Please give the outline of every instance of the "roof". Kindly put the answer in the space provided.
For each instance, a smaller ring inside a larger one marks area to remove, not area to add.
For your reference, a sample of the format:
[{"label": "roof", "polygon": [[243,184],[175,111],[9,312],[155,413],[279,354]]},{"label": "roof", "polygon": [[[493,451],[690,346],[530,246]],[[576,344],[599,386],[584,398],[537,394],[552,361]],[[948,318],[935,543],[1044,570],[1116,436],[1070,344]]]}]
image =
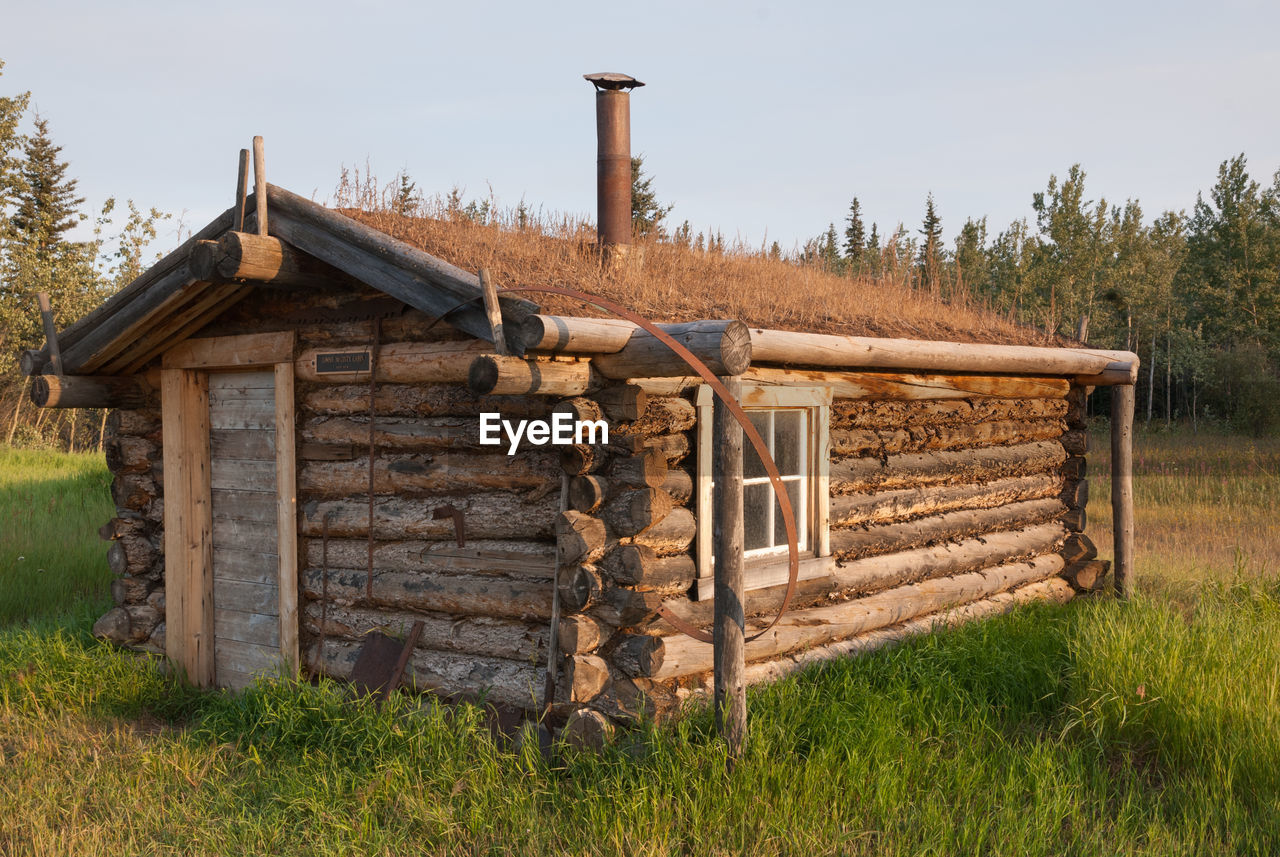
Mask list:
[{"label": "roof", "polygon": [[[411,218],[387,212],[337,212],[268,184],[268,232],[309,266],[319,266],[325,276],[359,281],[485,342],[494,338],[475,271],[486,267],[499,287],[563,287],[607,298],[659,323],[731,318],[755,329],[748,336],[762,362],[797,365],[982,371],[993,360],[1011,372],[1046,372],[1071,354],[1079,365],[1062,371],[1090,376],[1107,369],[1131,377],[1137,358],[1127,354],[1046,348],[998,348],[950,343],[1043,344],[1043,336],[990,313],[869,280],[843,277],[777,259],[731,253],[697,251],[666,242],[639,244],[623,264],[603,263],[593,241],[549,236],[537,231],[482,226],[469,221]],[[200,330],[263,283],[223,276],[198,264],[199,252],[217,239],[237,238],[229,209],[111,298],[58,335],[67,375],[132,375],[169,348]],[[517,331],[534,313],[580,318],[603,315],[599,310],[561,296],[539,294],[539,305],[507,294],[498,299],[507,331]],[[48,350],[23,358],[28,375],[42,372]],[[802,342],[782,331],[842,336],[816,336]],[[522,348],[518,334],[506,336],[516,352]],[[250,233],[257,227],[251,214],[243,227]],[[921,339],[938,341],[933,348],[919,348]],[[623,338],[603,351],[618,350],[628,338]],[[792,361],[802,351],[812,356]]]}]

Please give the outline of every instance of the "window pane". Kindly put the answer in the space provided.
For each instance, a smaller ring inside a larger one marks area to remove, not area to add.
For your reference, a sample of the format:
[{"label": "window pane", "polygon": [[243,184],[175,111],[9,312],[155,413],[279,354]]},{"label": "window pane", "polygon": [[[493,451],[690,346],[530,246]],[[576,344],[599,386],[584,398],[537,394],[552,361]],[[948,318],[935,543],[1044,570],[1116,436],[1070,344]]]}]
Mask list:
[{"label": "window pane", "polygon": [[744,486],[744,550],[748,551],[771,546],[769,527],[769,505],[773,499],[771,487],[768,483]]},{"label": "window pane", "polygon": [[774,426],[775,436],[773,454],[781,475],[802,475],[802,453],[804,442],[804,413],[798,410],[782,410],[774,412]]},{"label": "window pane", "polygon": [[[764,466],[754,447],[744,432],[743,441],[743,460],[744,478],[762,477],[766,475]],[[770,442],[769,411],[748,411],[748,417],[763,439],[767,448]]]},{"label": "window pane", "polygon": [[[807,549],[807,538],[806,511],[803,507],[801,500],[801,493],[802,481],[797,480],[784,482],[791,503],[797,527],[798,545],[801,550]],[[787,542],[785,525],[780,506],[775,500],[775,508],[774,545],[785,546]]]}]

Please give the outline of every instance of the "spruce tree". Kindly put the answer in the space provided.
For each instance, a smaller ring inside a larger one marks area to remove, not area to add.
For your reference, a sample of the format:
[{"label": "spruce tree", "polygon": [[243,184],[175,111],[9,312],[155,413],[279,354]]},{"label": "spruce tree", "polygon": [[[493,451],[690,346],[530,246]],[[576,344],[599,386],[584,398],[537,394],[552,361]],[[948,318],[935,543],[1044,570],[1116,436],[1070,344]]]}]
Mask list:
[{"label": "spruce tree", "polygon": [[941,219],[937,212],[931,191],[927,197],[926,211],[920,232],[922,239],[918,260],[918,265],[922,284],[931,294],[939,295],[941,285],[942,241]]},{"label": "spruce tree", "polygon": [[865,245],[866,260],[869,264],[869,269],[872,276],[880,276],[883,272],[882,253],[877,227],[874,221]]},{"label": "spruce tree", "polygon": [[39,256],[46,256],[52,252],[67,231],[80,223],[82,218],[78,210],[85,198],[75,196],[77,181],[66,176],[68,164],[58,158],[62,148],[54,144],[49,134],[47,120],[37,115],[34,120],[35,133],[24,141],[24,159],[18,171],[17,207],[10,220],[16,241]]},{"label": "spruce tree", "polygon": [[864,249],[865,233],[864,225],[861,216],[859,198],[853,197],[846,221],[844,254],[851,267],[859,267],[861,262]]},{"label": "spruce tree", "polygon": [[652,177],[644,175],[643,167],[643,157],[637,156],[631,158],[632,194],[632,221],[634,234],[638,237],[664,238],[666,234],[663,222],[675,205],[662,205],[658,200],[655,192],[652,187]]}]

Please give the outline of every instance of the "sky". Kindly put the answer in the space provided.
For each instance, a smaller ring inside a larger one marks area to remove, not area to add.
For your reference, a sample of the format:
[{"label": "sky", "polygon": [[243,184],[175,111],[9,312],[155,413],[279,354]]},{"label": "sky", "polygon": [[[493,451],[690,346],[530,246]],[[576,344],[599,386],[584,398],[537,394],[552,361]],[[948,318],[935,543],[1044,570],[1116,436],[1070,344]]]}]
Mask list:
[{"label": "sky", "polygon": [[[306,2],[79,2],[0,0],[0,95],[29,91],[92,208],[111,196],[172,212],[190,231],[232,204],[238,150],[263,134],[269,181],[322,201],[333,193],[342,166],[368,168],[385,183],[404,169],[428,195],[461,186],[467,196],[595,217],[594,101],[584,72],[622,71],[647,83],[632,95],[632,151],[642,155],[660,200],[676,205],[670,218],[756,245],[794,246],[844,219],[852,196],[882,232],[919,227],[927,194],[933,192],[948,243],[967,217],[987,216],[992,235],[1030,212],[1032,194],[1080,162],[1089,199],[1139,199],[1148,215],[1193,207],[1197,192],[1209,190],[1221,161],[1244,152],[1254,179],[1269,185],[1280,163],[1280,3],[1260,2],[886,3],[649,2],[644,4]],[[175,240],[171,221],[160,244]]]}]

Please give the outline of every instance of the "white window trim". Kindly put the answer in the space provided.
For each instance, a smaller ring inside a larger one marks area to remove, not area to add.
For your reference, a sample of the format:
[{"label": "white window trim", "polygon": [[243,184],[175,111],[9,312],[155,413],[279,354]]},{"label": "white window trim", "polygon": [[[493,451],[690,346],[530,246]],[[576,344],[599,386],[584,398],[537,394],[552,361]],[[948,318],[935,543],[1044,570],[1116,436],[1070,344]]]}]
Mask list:
[{"label": "white window trim", "polygon": [[[808,499],[812,513],[810,539],[811,549],[801,554],[801,578],[819,576],[830,564],[829,522],[830,498],[829,484],[830,444],[829,426],[832,392],[830,387],[794,387],[743,383],[740,401],[744,408],[806,408],[811,410],[809,446],[811,450],[813,468]],[[697,520],[696,551],[697,573],[694,596],[699,601],[712,598],[714,571],[712,561],[713,518],[712,487],[712,421],[714,394],[709,386],[703,385],[698,390],[695,402],[698,420],[697,439]],[[786,551],[780,554],[748,558],[744,571],[744,589],[749,590],[785,583],[787,576]]]}]

